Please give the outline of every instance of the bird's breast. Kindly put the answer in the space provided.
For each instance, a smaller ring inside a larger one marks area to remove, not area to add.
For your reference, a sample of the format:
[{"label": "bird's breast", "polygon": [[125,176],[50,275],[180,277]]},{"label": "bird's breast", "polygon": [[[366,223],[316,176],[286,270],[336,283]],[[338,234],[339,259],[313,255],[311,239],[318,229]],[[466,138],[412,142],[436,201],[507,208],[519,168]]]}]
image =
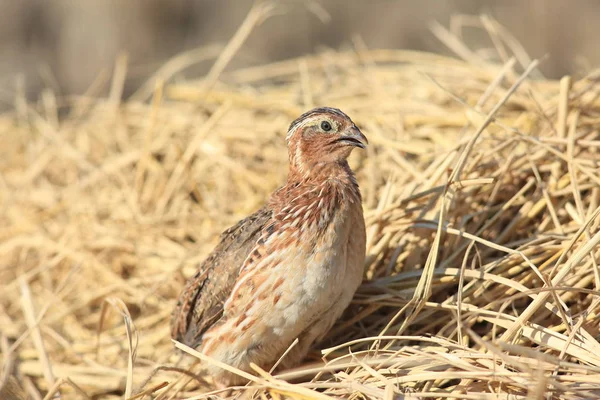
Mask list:
[{"label": "bird's breast", "polygon": [[348,247],[357,215],[362,219],[362,211],[360,203],[353,203],[346,201],[341,201],[336,205],[321,204],[316,210],[313,223],[304,229],[298,238],[298,246],[291,246],[286,252],[288,276],[282,291],[289,295],[290,302],[281,302],[280,306],[284,312],[285,318],[290,325],[300,322],[302,326],[317,318],[335,305],[338,300],[346,290],[354,290],[360,281],[363,271],[348,271]]}]

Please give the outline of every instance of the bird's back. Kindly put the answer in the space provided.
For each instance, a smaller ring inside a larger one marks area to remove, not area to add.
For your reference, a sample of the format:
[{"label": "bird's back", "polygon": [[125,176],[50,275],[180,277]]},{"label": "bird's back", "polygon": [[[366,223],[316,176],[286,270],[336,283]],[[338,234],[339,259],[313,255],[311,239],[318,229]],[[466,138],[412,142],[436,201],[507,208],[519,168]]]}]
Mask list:
[{"label": "bird's back", "polygon": [[189,279],[180,295],[171,319],[171,337],[191,347],[198,347],[202,341],[202,334],[222,317],[224,303],[227,299],[238,276],[240,268],[255,244],[265,224],[270,220],[272,212],[268,207],[264,207],[222,233],[219,244],[202,263],[193,277]]}]

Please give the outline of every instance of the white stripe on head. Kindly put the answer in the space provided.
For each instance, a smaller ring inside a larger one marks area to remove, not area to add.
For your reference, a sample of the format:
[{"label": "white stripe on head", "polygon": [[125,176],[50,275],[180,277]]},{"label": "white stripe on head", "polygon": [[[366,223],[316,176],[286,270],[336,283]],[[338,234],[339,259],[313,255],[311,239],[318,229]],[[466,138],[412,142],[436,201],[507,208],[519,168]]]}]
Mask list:
[{"label": "white stripe on head", "polygon": [[325,114],[332,114],[349,120],[349,117],[339,109],[330,107],[320,107],[311,110],[303,114],[291,123],[288,129],[286,138],[286,142],[289,143],[289,141],[295,132],[301,131],[303,127],[312,122],[319,116]]}]

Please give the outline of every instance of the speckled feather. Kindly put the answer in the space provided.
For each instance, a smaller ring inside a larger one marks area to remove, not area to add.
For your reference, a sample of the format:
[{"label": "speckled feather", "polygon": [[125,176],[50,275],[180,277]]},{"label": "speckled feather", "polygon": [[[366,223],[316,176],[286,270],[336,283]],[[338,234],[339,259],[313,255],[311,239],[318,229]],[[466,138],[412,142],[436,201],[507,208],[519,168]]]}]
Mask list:
[{"label": "speckled feather", "polygon": [[[275,191],[263,208],[224,232],[218,245],[186,285],[173,315],[172,336],[191,346],[200,348],[205,354],[242,370],[250,371],[250,362],[269,370],[297,337],[299,342],[282,361],[282,367],[295,365],[306,355],[312,343],[322,338],[347,306],[362,279],[365,250],[365,231],[359,187],[346,159],[351,150],[349,139],[357,138],[363,143],[367,140],[346,115],[337,109],[323,108],[308,112],[292,123],[287,139],[290,158],[290,169],[287,184]],[[214,367],[210,372],[223,384],[244,382],[233,375]],[[327,120],[339,136],[319,131],[319,122]]]},{"label": "speckled feather", "polygon": [[264,207],[242,220],[221,234],[220,242],[199,267],[195,275],[189,279],[180,295],[172,317],[171,325],[172,329],[170,336],[192,347],[197,347],[201,342],[203,333],[222,317],[223,305],[236,280],[241,266],[260,235],[264,226],[270,219],[272,211]]}]

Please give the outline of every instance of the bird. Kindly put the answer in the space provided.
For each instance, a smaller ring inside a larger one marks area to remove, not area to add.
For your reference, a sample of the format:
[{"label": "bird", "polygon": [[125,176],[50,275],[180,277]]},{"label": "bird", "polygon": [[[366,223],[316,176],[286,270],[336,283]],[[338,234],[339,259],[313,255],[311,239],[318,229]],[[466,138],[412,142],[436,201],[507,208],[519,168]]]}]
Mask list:
[{"label": "bird", "polygon": [[[318,107],[302,114],[290,124],[286,137],[289,165],[286,183],[273,192],[264,206],[222,233],[218,244],[184,286],[173,312],[171,320],[171,337],[199,351],[207,356],[245,372],[252,373],[252,362],[267,371],[275,366],[279,370],[297,366],[305,358],[313,344],[321,341],[350,303],[363,278],[366,247],[366,235],[360,188],[347,160],[354,148],[366,149],[368,140],[348,115],[334,107]],[[206,365],[207,370],[219,388],[247,383],[246,379],[213,365]]]}]

